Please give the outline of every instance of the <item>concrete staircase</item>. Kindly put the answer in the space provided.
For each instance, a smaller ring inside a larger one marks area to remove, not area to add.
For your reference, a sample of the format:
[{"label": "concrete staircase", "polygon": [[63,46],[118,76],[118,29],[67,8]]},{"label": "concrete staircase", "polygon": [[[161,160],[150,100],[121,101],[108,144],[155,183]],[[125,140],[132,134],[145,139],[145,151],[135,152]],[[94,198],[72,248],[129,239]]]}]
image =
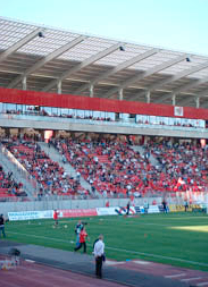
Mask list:
[{"label": "concrete staircase", "polygon": [[[49,147],[47,143],[40,142],[37,144],[39,144],[41,148],[53,161],[58,162],[59,165],[64,168],[65,172],[69,175],[74,178],[76,178],[76,171],[71,164],[67,163],[63,163],[61,154],[52,146]],[[92,192],[91,186],[81,175],[80,180],[80,184],[86,189],[90,191],[91,194]],[[95,194],[98,195],[98,192],[95,191]]]},{"label": "concrete staircase", "polygon": [[[13,155],[13,154],[8,151],[5,147],[1,145],[0,148],[0,161],[5,173],[11,172],[13,173],[12,178],[18,183],[22,182],[24,190],[27,194],[30,199],[33,199],[36,194],[38,190],[38,184],[35,180],[30,180],[30,175]],[[31,182],[35,183],[36,187],[36,189],[32,183]]]},{"label": "concrete staircase", "polygon": [[[132,146],[132,148],[135,152],[139,152],[142,156],[145,152],[145,149],[141,146]],[[149,159],[150,163],[154,166],[156,166],[160,165],[157,159],[151,154]]]}]

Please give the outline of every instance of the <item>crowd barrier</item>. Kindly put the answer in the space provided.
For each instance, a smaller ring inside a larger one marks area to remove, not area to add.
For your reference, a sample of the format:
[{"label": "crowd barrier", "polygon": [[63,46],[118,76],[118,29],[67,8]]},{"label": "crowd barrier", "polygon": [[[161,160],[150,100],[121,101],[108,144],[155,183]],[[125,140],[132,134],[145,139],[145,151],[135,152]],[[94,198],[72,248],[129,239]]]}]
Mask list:
[{"label": "crowd barrier", "polygon": [[[99,208],[81,209],[63,209],[58,210],[59,218],[66,218],[83,217],[96,216],[119,215],[127,215],[127,208],[125,207],[113,206],[115,207],[103,207]],[[32,211],[12,212],[8,212],[8,216],[9,220],[13,221],[18,220],[23,220],[46,219],[53,219],[54,210],[45,210],[43,211]],[[155,205],[150,205],[148,206],[131,206],[128,213],[132,215],[140,213],[159,213],[164,212],[163,206]],[[177,205],[171,204],[168,208],[168,212],[180,212],[185,211],[185,207],[182,205]],[[187,209],[187,211],[203,211],[204,208],[200,205],[190,205]]]},{"label": "crowd barrier", "polygon": [[[102,208],[81,209],[75,209],[57,210],[58,212],[58,217],[61,218],[66,218],[83,217],[94,216],[113,215],[126,214],[127,212],[126,208],[124,206],[123,208],[116,206],[118,207]],[[54,211],[52,210],[49,210],[45,211],[35,211],[15,212],[8,212],[8,217],[10,221],[28,220],[41,219],[52,219],[53,217]],[[136,212],[134,207],[132,207],[129,213],[131,214],[135,214]]]}]

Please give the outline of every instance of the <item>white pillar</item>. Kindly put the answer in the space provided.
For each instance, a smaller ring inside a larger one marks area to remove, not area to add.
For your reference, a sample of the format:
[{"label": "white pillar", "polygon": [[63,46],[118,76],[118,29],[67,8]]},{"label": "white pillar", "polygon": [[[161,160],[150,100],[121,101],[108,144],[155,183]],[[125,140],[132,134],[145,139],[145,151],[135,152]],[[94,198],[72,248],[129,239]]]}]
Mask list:
[{"label": "white pillar", "polygon": [[120,89],[119,92],[119,100],[123,100],[123,89]]},{"label": "white pillar", "polygon": [[27,77],[24,77],[22,81],[23,89],[23,90],[27,90]]},{"label": "white pillar", "polygon": [[172,98],[172,105],[175,106],[176,104],[176,96],[177,95],[173,94],[171,100]]},{"label": "white pillar", "polygon": [[146,102],[149,103],[150,103],[150,95],[151,97],[150,91],[147,91],[145,95],[146,99]]},{"label": "white pillar", "polygon": [[58,94],[62,94],[62,81],[58,81],[57,86],[57,90]]},{"label": "white pillar", "polygon": [[90,97],[93,98],[94,96],[94,86],[92,85],[91,84],[89,89],[90,91]]},{"label": "white pillar", "polygon": [[196,107],[197,108],[201,107],[200,106],[200,97],[198,97],[195,99]]}]

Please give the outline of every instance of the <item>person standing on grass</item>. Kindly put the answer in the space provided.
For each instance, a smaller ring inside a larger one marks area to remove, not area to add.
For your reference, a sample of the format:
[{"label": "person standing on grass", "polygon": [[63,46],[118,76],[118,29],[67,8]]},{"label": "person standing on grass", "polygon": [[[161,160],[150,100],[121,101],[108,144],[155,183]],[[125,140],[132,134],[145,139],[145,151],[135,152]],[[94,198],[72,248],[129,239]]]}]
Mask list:
[{"label": "person standing on grass", "polygon": [[129,215],[130,209],[130,202],[127,203],[126,211],[126,215]]},{"label": "person standing on grass", "polygon": [[162,202],[163,208],[165,213],[169,212],[168,211],[167,206],[167,202],[165,198],[164,198]]},{"label": "person standing on grass", "polygon": [[6,237],[5,231],[5,228],[4,223],[5,225],[5,220],[3,216],[3,214],[1,214],[0,217],[0,239],[1,237],[1,232],[4,238]]},{"label": "person standing on grass", "polygon": [[80,233],[79,240],[80,244],[76,247],[74,249],[75,252],[81,248],[83,245],[84,251],[85,254],[86,252],[87,247],[86,244],[86,239],[88,235],[86,231],[84,226],[83,226]]},{"label": "person standing on grass", "polygon": [[77,248],[80,244],[80,233],[84,225],[83,225],[81,220],[79,220],[75,227],[76,241],[76,246]]},{"label": "person standing on grass", "polygon": [[101,279],[102,277],[102,264],[104,260],[105,262],[105,252],[104,254],[105,245],[103,241],[103,235],[101,234],[98,239],[96,243],[94,245],[93,253],[95,257],[95,273],[96,277]]},{"label": "person standing on grass", "polygon": [[56,209],[55,211],[54,209],[53,218],[55,222],[54,228],[55,226],[57,229],[58,225],[58,219],[59,213]]},{"label": "person standing on grass", "polygon": [[188,200],[186,199],[184,203],[184,208],[185,212],[187,212],[189,205],[188,204]]}]

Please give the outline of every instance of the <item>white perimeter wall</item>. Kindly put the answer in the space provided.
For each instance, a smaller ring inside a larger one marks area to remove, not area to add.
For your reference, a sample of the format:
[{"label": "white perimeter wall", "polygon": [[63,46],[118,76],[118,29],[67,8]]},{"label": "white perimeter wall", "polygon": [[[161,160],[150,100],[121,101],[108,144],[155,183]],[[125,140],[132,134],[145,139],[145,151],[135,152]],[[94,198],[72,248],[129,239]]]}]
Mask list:
[{"label": "white perimeter wall", "polygon": [[[7,213],[9,212],[28,211],[41,211],[45,210],[64,209],[86,209],[100,207],[105,207],[106,202],[108,201],[110,202],[110,206],[125,206],[129,200],[127,199],[109,199],[111,200],[105,199],[98,199],[96,200],[82,200],[50,201],[44,201],[22,202],[4,202],[0,203],[0,213],[3,213],[7,218]],[[162,199],[160,198],[154,199],[156,198],[149,198],[141,199],[140,198],[135,200],[135,205],[142,205],[145,203],[149,203],[151,204],[153,200],[156,200],[158,204],[160,204]]]}]

